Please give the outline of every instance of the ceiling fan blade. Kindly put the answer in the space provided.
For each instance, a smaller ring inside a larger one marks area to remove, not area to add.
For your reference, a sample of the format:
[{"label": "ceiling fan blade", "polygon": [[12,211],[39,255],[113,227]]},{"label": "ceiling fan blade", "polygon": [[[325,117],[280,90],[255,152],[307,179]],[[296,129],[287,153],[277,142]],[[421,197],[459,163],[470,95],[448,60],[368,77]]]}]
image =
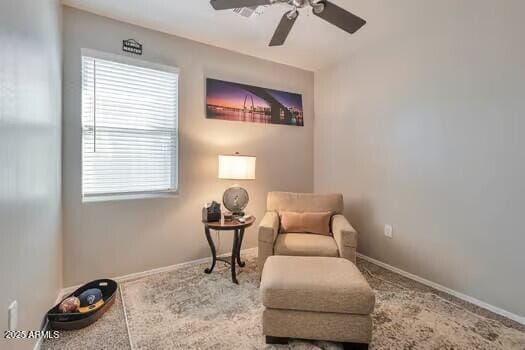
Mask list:
[{"label": "ceiling fan blade", "polygon": [[269,46],[279,46],[283,45],[299,15],[296,11],[294,16],[291,16],[291,13],[295,11],[293,10],[284,14],[270,42]]},{"label": "ceiling fan blade", "polygon": [[270,5],[272,0],[211,0],[210,3],[215,10],[222,10],[247,7],[252,7],[266,5]]},{"label": "ceiling fan blade", "polygon": [[365,20],[328,1],[323,1],[324,5],[324,10],[318,13],[314,10],[313,14],[319,17],[334,25],[347,32],[352,34],[362,27],[366,22]]}]

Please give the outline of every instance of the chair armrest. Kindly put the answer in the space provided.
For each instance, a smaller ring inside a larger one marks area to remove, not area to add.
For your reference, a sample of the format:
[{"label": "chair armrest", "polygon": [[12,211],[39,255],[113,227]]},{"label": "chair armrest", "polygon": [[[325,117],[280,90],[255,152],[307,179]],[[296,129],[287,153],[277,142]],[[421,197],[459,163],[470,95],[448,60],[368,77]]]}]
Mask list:
[{"label": "chair armrest", "polygon": [[341,257],[345,258],[354,262],[355,264],[356,259],[357,237],[357,231],[352,227],[348,221],[342,214],[337,214],[332,217],[332,230],[333,236],[337,244],[339,251]]},{"label": "chair armrest", "polygon": [[279,217],[276,211],[270,211],[265,214],[259,225],[258,240],[258,267],[259,273],[263,273],[262,272],[265,262],[268,257],[273,255],[274,242],[278,234],[279,228]]},{"label": "chair armrest", "polygon": [[277,236],[279,229],[279,217],[277,213],[278,212],[270,211],[266,212],[259,225],[258,239],[260,242],[271,243],[273,244]]}]

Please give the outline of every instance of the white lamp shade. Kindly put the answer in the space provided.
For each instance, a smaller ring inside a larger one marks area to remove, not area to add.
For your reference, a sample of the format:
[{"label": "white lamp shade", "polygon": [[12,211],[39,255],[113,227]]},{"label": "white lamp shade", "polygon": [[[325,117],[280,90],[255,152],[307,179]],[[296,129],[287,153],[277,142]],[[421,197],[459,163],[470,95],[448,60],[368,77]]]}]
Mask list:
[{"label": "white lamp shade", "polygon": [[231,155],[219,155],[218,157],[219,161],[218,178],[221,179],[248,180],[254,180],[255,178],[256,157],[251,156]]}]

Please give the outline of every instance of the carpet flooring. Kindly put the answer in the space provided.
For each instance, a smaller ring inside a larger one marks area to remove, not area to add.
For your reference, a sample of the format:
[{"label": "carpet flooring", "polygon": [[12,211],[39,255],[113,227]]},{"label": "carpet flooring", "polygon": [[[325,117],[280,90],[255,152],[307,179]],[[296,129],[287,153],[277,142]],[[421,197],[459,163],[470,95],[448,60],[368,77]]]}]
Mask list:
[{"label": "carpet flooring", "polygon": [[[259,285],[254,256],[246,256],[247,264],[238,275],[240,285],[231,284],[229,266],[219,262],[212,275],[205,275],[203,271],[207,264],[194,265],[121,283],[120,290],[123,300],[119,296],[114,306],[97,323],[78,331],[61,332],[61,338],[44,342],[42,349],[279,349],[309,350],[318,349],[342,349],[341,344],[326,342],[313,342],[296,340],[285,346],[269,346],[264,344],[260,323],[260,315],[262,308],[259,297]],[[525,326],[408,279],[363,260],[358,260],[358,266],[376,293],[376,307],[373,315],[374,327],[371,349],[494,349],[525,350]]]}]

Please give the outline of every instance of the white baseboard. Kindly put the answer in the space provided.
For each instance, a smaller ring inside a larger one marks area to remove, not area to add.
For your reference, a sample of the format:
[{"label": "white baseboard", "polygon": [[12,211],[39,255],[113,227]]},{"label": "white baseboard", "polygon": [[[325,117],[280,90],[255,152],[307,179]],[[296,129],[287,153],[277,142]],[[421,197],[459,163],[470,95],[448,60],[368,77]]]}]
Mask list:
[{"label": "white baseboard", "polygon": [[357,256],[367,261],[403,276],[428,286],[451,295],[475,305],[488,310],[494,313],[508,318],[521,324],[525,324],[525,317],[514,314],[508,311],[492,305],[467,295],[431,281],[398,268],[357,252]]},{"label": "white baseboard", "polygon": [[[33,348],[33,350],[40,350],[44,340],[42,337],[38,339]],[[46,325],[43,329],[44,331],[47,327],[47,323],[46,321]]]},{"label": "white baseboard", "polygon": [[35,344],[33,348],[33,350],[40,350],[43,343],[43,338],[39,338]]},{"label": "white baseboard", "polygon": [[[33,348],[33,350],[40,350],[44,340],[45,339],[41,337],[40,339],[39,337]],[[44,316],[44,319],[42,323],[41,331],[46,331],[48,328],[48,321],[46,316]],[[57,303],[60,302],[61,298],[62,294],[63,296],[62,290],[60,290],[58,295],[53,305],[59,304]]]},{"label": "white baseboard", "polygon": [[[211,257],[208,257],[199,259],[181,263],[167,266],[144,271],[111,278],[120,283],[134,279],[141,278],[155,274],[176,270],[185,267],[198,264],[204,263],[210,261]],[[59,298],[64,295],[71,293],[80,287],[82,285],[77,285],[64,288],[60,291]],[[240,250],[242,254],[252,254],[257,253],[257,247]],[[216,256],[219,257],[223,257],[230,256],[232,253],[226,253]]]}]

